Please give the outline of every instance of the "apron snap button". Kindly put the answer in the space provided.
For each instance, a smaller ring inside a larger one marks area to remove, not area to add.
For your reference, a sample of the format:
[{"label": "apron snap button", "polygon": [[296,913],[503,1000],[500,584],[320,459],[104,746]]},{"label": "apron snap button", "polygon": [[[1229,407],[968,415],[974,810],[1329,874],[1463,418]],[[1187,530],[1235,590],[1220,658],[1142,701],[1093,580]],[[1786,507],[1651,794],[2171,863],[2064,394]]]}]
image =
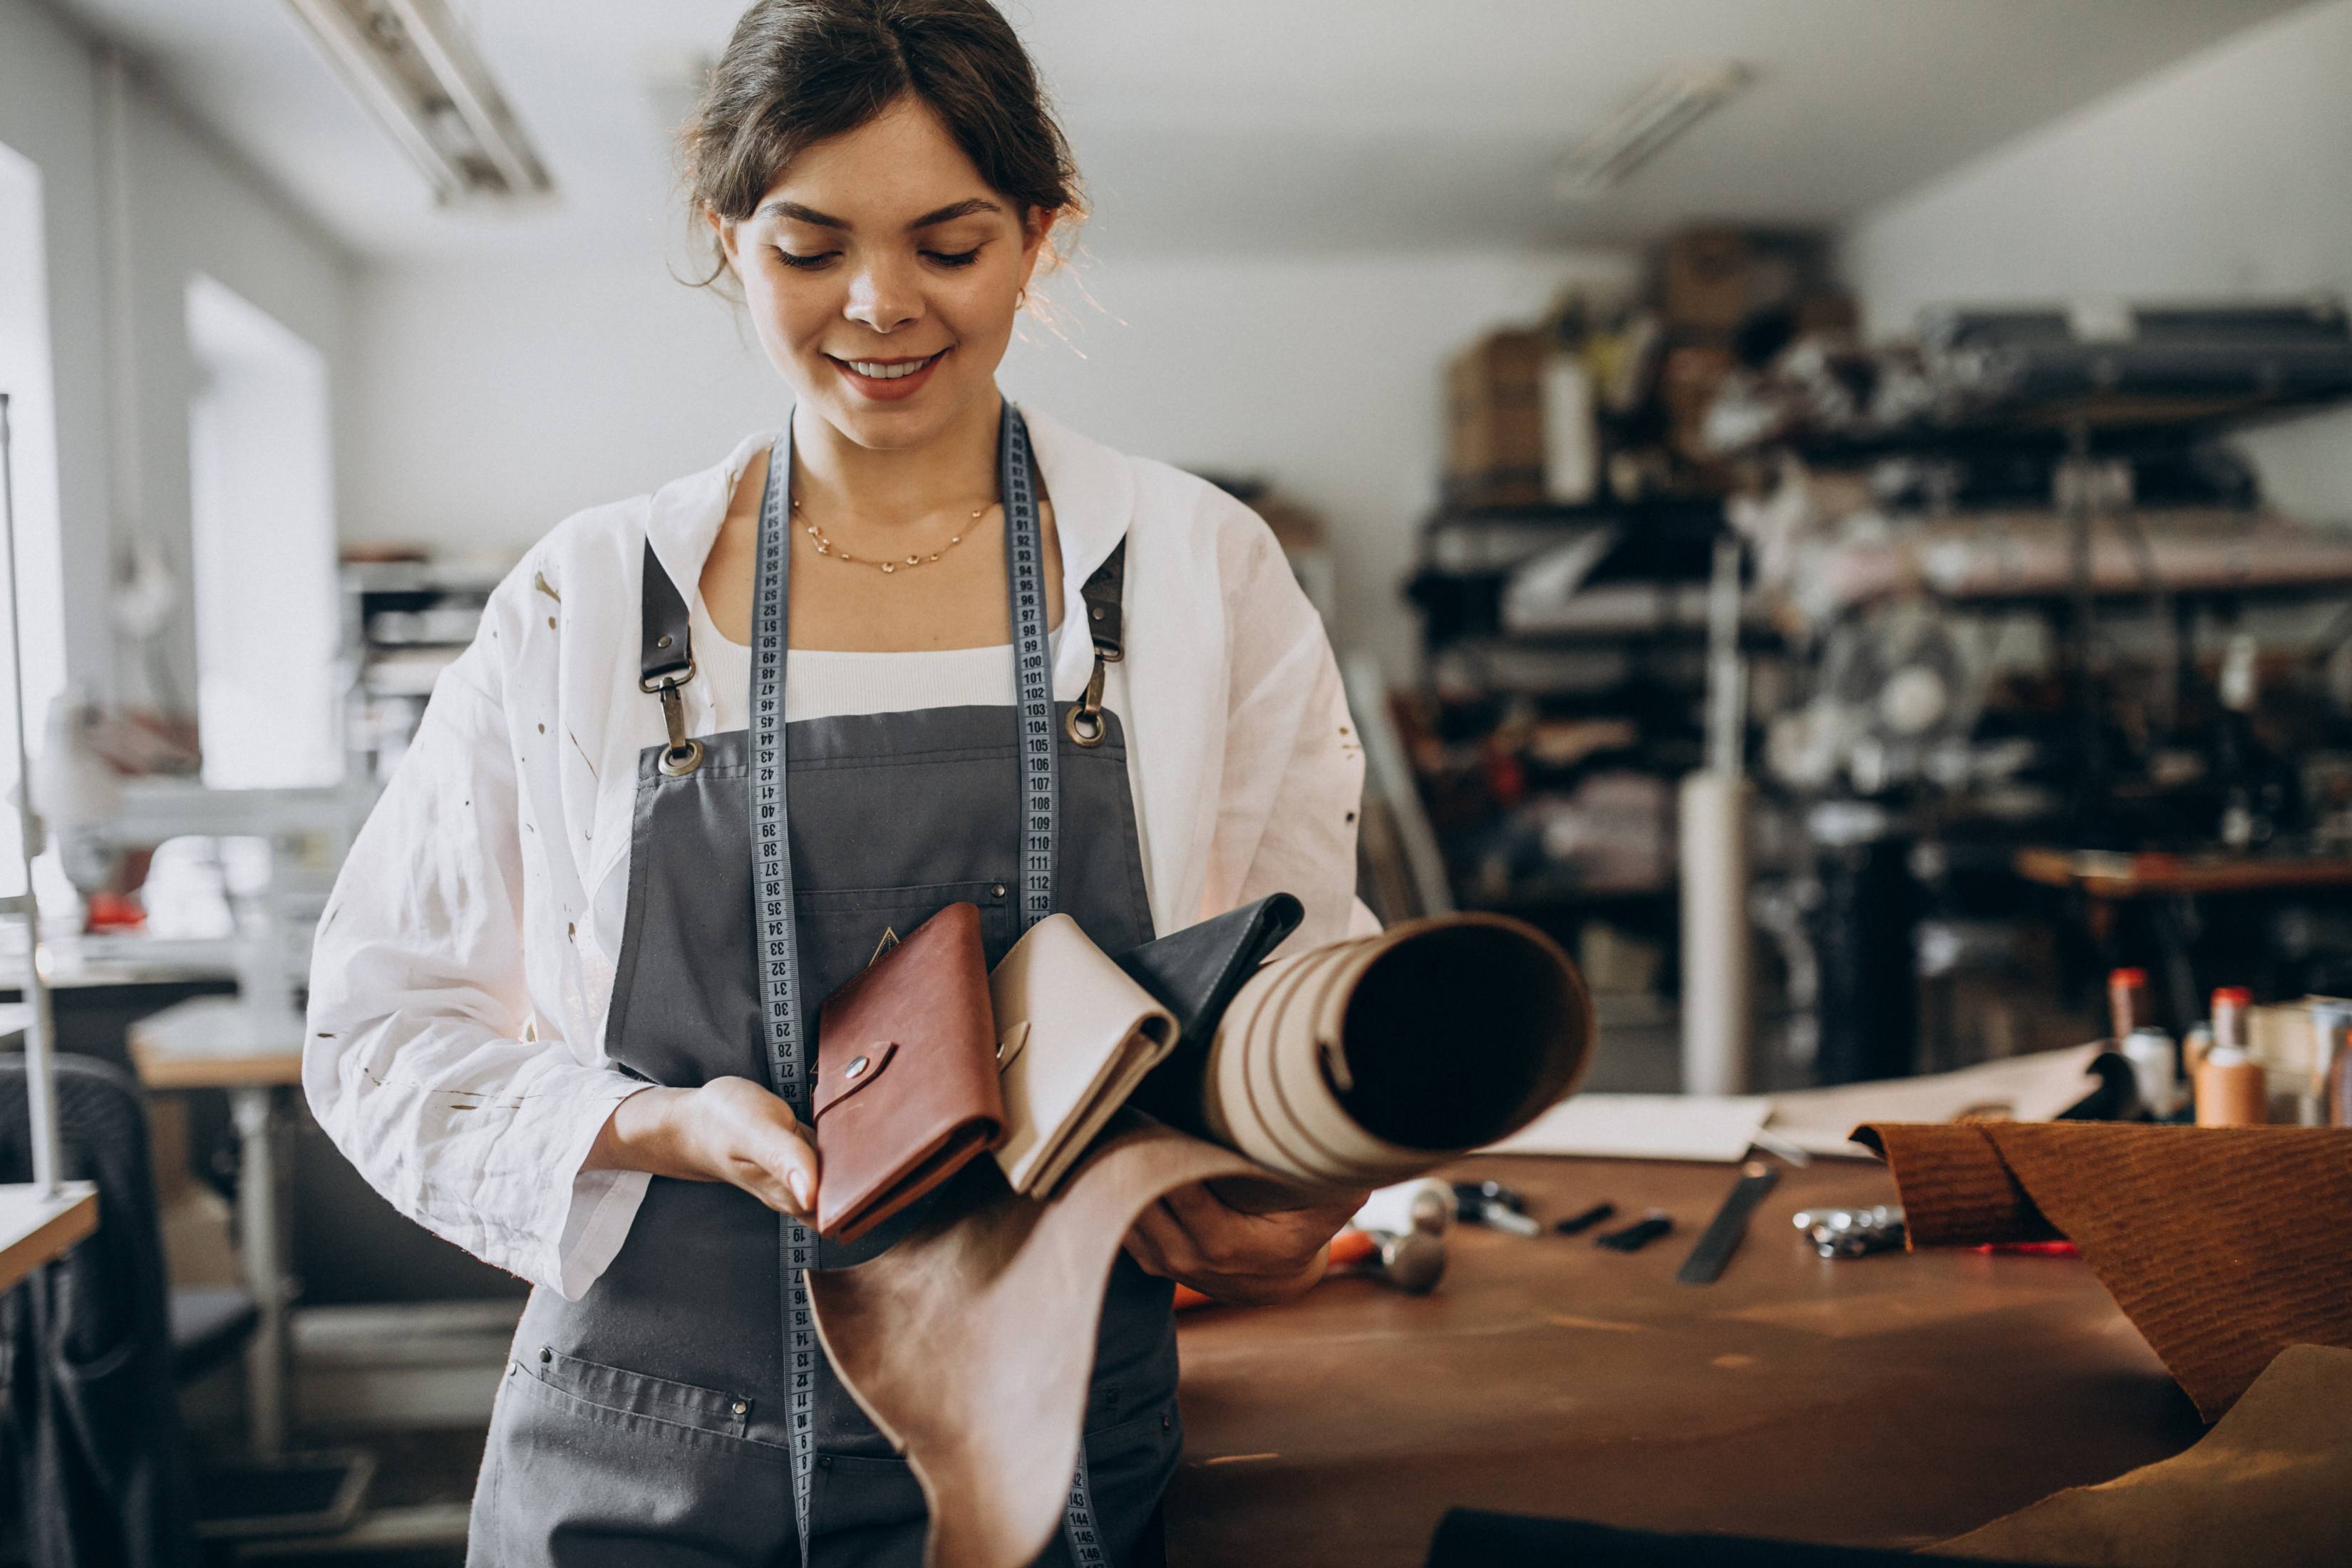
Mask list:
[{"label": "apron snap button", "polygon": [[992,885],[991,890],[992,897],[1002,898],[1006,894],[1006,886],[1001,882]]},{"label": "apron snap button", "polygon": [[730,1408],[733,1415],[740,1417],[747,1415],[750,1406],[749,1402],[741,1399],[738,1399],[732,1402]]},{"label": "apron snap button", "polygon": [[543,1346],[539,1352],[539,1360],[543,1365],[551,1363],[552,1356],[551,1348]]},{"label": "apron snap button", "polygon": [[830,1468],[832,1461],[831,1456],[818,1457],[817,1464],[820,1468]]}]

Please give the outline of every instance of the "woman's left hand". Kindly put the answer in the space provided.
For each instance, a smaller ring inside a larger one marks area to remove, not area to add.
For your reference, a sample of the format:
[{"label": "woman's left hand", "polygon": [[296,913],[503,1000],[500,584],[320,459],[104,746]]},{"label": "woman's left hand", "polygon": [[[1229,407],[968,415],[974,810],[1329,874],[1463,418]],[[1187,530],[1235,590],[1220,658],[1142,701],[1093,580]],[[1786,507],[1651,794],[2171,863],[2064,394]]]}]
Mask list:
[{"label": "woman's left hand", "polygon": [[1125,1241],[1126,1251],[1149,1274],[1170,1279],[1224,1303],[1269,1306],[1297,1297],[1318,1281],[1325,1268],[1328,1243],[1361,1205],[1368,1194],[1344,1194],[1314,1207],[1265,1214],[1242,1211],[1225,1204],[1203,1183],[1170,1191],[1139,1215]]}]

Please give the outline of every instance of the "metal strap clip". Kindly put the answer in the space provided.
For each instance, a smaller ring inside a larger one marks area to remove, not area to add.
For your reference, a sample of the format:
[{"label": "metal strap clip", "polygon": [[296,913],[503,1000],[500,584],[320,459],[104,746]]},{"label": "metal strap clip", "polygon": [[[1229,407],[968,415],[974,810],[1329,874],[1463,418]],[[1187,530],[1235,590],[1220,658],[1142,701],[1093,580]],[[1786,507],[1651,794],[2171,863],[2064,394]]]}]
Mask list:
[{"label": "metal strap clip", "polygon": [[678,686],[693,678],[695,668],[690,662],[682,675],[664,679],[657,687],[647,688],[659,695],[668,741],[658,760],[658,770],[667,777],[683,777],[697,771],[706,752],[701,742],[687,736]]},{"label": "metal strap clip", "polygon": [[1091,675],[1083,698],[1066,713],[1065,728],[1071,740],[1084,748],[1100,746],[1108,731],[1100,706],[1108,665],[1123,660],[1123,573],[1126,540],[1122,538],[1103,563],[1082,586],[1081,594],[1095,656]]}]

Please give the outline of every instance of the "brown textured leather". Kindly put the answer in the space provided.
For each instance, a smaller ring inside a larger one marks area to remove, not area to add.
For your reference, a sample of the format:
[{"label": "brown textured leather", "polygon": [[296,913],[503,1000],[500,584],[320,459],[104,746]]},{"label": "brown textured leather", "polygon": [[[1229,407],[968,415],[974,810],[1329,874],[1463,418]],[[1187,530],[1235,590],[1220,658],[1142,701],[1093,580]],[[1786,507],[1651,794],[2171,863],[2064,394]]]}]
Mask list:
[{"label": "brown textured leather", "polygon": [[1854,1135],[1885,1150],[1903,1202],[1911,1246],[1965,1246],[2067,1237],[2210,1423],[2229,1409],[2286,1345],[2352,1346],[2352,1129],[2208,1129],[2115,1124],[1992,1122],[1954,1125],[1869,1124]]},{"label": "brown textured leather", "polygon": [[949,905],[827,999],[820,1012],[818,1072],[812,1089],[813,1120],[819,1163],[817,1229],[827,1240],[853,1241],[946,1181],[973,1157],[992,1148],[1003,1137],[1004,1110],[994,1061],[994,1032],[979,910],[968,902]]},{"label": "brown textured leather", "polygon": [[2336,1568],[2352,1559],[2352,1351],[2305,1345],[2283,1351],[2234,1406],[2189,1451],[2098,1485],[2067,1489],[1958,1539],[1927,1549],[1930,1554],[1957,1558],[2138,1568],[2230,1568],[2253,1563],[2267,1568]]},{"label": "brown textured leather", "polygon": [[1059,1527],[1066,1483],[1074,1466],[1104,1288],[1125,1233],[1146,1206],[1174,1187],[1255,1169],[1244,1157],[1123,1111],[1048,1204],[1013,1193],[994,1162],[975,1162],[951,1184],[913,1233],[868,1264],[810,1276],[818,1331],[831,1363],[868,1415],[907,1456],[925,1492],[932,1521],[928,1560],[933,1568],[1006,1568],[1034,1561]]}]

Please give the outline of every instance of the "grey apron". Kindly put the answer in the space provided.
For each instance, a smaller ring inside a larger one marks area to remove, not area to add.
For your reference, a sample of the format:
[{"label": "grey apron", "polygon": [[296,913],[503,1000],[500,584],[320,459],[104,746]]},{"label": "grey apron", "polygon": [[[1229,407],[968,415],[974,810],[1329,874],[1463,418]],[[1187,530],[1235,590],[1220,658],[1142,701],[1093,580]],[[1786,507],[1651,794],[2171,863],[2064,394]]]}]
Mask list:
[{"label": "grey apron", "polygon": [[[654,1178],[615,1260],[576,1303],[542,1288],[532,1292],[497,1404],[470,1524],[469,1566],[782,1564],[799,1563],[787,1423],[778,1216],[735,1186]],[[950,901],[977,904],[992,965],[1016,940],[1024,850],[1021,759],[1012,707],[958,707],[788,723],[788,819],[803,1016],[871,960],[887,930],[905,934]],[[655,745],[638,758],[627,915],[606,1033],[606,1052],[624,1069],[661,1086],[693,1087],[722,1075],[771,1081],[755,958],[747,731],[707,737],[699,766],[670,777]],[[1083,1430],[1097,1540],[1103,1559],[1121,1563],[1140,1543],[1181,1450],[1171,1289],[1119,1256],[1107,1289]],[[807,1560],[820,1568],[920,1564],[928,1515],[918,1482],[819,1357]],[[1061,802],[1055,900],[1105,952],[1120,952],[1152,937],[1123,742],[1116,715],[1102,713],[1100,743],[1082,746],[1056,724]],[[819,1267],[842,1267],[877,1254],[918,1222],[921,1205],[850,1247],[823,1247]],[[1069,1563],[1068,1540],[1057,1536],[1039,1563]]]}]

